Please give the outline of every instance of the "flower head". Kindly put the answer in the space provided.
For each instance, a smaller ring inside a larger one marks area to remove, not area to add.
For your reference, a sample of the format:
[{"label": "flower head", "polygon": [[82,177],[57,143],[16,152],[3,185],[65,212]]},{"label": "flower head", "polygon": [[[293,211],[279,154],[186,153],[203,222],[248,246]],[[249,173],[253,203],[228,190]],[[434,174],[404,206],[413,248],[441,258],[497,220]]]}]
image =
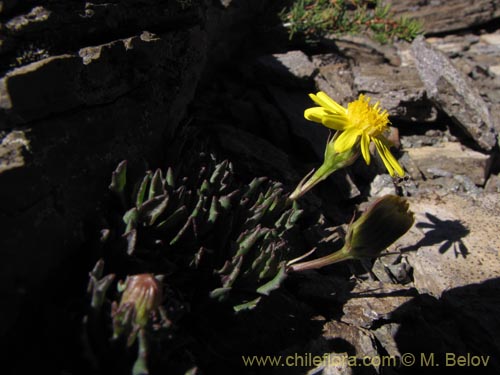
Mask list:
[{"label": "flower head", "polygon": [[356,146],[354,145],[360,144],[361,152],[367,164],[370,164],[371,158],[369,150],[370,141],[374,143],[379,154],[390,175],[394,176],[396,171],[399,176],[404,176],[404,171],[395,158],[390,152],[391,143],[383,134],[389,130],[388,124],[390,124],[387,111],[381,109],[378,102],[370,106],[371,99],[361,94],[358,99],[348,104],[347,108],[340,105],[323,92],[318,92],[316,95],[310,94],[311,99],[320,106],[306,109],[304,115],[306,119],[322,124],[327,127],[341,132],[336,141],[334,146],[336,152],[341,153]]}]

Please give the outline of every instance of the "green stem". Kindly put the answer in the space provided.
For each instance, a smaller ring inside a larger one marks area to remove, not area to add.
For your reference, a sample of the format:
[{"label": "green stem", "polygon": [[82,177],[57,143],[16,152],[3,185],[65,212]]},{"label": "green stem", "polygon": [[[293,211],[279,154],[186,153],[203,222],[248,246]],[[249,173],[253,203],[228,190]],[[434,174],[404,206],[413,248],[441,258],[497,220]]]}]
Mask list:
[{"label": "green stem", "polygon": [[133,367],[132,374],[135,375],[145,375],[149,374],[147,363],[147,340],[145,330],[144,328],[141,328],[138,333],[138,355]]},{"label": "green stem", "polygon": [[292,194],[289,197],[290,200],[294,200],[298,199],[319,183],[325,179],[339,168],[332,168],[332,165],[327,164],[323,164],[307,181],[305,184],[299,184]]},{"label": "green stem", "polygon": [[348,248],[344,244],[344,247],[336,252],[326,256],[316,259],[309,261],[297,263],[292,265],[288,267],[287,272],[299,272],[307,270],[322,268],[322,267],[355,258],[351,254]]},{"label": "green stem", "polygon": [[[340,154],[334,151],[334,144],[337,137],[335,135],[327,144],[325,152],[324,162],[314,174],[309,179],[307,175],[298,185],[294,191],[289,197],[290,200],[296,200],[306,193],[320,182],[324,180],[334,172],[342,168],[352,165],[360,155],[358,144]],[[307,180],[305,184],[303,180]]]}]

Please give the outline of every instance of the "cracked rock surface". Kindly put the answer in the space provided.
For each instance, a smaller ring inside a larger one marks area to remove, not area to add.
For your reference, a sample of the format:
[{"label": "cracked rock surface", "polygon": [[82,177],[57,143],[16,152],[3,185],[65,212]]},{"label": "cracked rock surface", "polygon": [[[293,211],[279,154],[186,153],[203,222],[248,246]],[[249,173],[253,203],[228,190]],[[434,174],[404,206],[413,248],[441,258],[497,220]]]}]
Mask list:
[{"label": "cracked rock surface", "polygon": [[[241,346],[279,356],[309,353],[323,357],[322,363],[304,366],[266,368],[268,374],[421,374],[421,367],[348,366],[328,359],[346,355],[356,357],[390,355],[399,358],[405,353],[436,353],[436,361],[443,361],[445,353],[484,355],[491,359],[483,374],[500,374],[500,277],[498,224],[500,220],[500,32],[498,28],[500,8],[494,0],[412,1],[394,2],[393,9],[398,15],[410,15],[423,21],[425,34],[411,43],[400,41],[384,46],[364,36],[328,35],[314,47],[289,41],[285,31],[269,13],[268,2],[244,0],[201,2],[130,0],[118,2],[0,1],[0,294],[2,300],[0,336],[7,338],[0,347],[7,353],[27,353],[49,369],[63,373],[80,360],[66,355],[77,334],[69,329],[79,323],[74,306],[82,303],[89,261],[95,257],[90,242],[99,223],[94,222],[106,199],[110,173],[119,161],[127,158],[131,171],[147,169],[160,163],[183,163],[176,151],[193,140],[190,131],[203,129],[209,142],[245,177],[266,176],[279,182],[290,192],[307,173],[321,164],[329,130],[304,119],[302,112],[313,104],[306,94],[323,91],[344,106],[364,93],[390,112],[392,149],[407,173],[406,179],[392,180],[376,153],[369,168],[361,159],[347,169],[334,173],[303,198],[302,204],[322,212],[317,228],[332,224],[316,251],[323,256],[336,246],[335,233],[342,233],[354,212],[379,195],[396,194],[407,197],[416,219],[414,227],[375,261],[345,263],[290,277],[263,317],[233,327],[207,325],[207,331],[231,332],[233,342],[219,342],[232,356]],[[234,370],[256,373],[231,359],[210,359],[207,373]],[[26,358],[13,364],[13,373],[23,373],[28,367]],[[37,332],[31,342],[20,333]]]}]

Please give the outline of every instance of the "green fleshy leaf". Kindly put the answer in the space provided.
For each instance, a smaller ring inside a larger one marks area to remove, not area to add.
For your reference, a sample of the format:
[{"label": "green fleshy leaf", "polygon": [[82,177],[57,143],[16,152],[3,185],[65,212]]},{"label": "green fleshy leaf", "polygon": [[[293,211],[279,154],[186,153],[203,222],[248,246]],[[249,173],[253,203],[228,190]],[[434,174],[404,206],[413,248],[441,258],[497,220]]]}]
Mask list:
[{"label": "green fleshy leaf", "polygon": [[126,183],[126,179],[127,161],[125,160],[121,162],[120,162],[117,167],[112,173],[111,184],[110,182],[109,189],[118,195],[122,195],[124,191]]},{"label": "green fleshy leaf", "polygon": [[199,190],[199,193],[202,194],[207,194],[210,190],[210,185],[208,181],[206,180],[204,180]]},{"label": "green fleshy leaf", "polygon": [[236,256],[241,256],[245,255],[260,238],[269,232],[269,229],[265,228],[261,228],[259,224],[255,230],[251,233],[244,239],[242,241],[239,245],[238,252],[237,250]]},{"label": "green fleshy leaf", "polygon": [[125,233],[129,232],[130,231],[134,228],[136,228],[139,218],[139,212],[137,208],[133,206],[133,208],[127,211],[123,216],[123,221],[126,225]]},{"label": "green fleshy leaf", "polygon": [[165,195],[160,195],[150,199],[141,205],[138,210],[140,218],[145,221],[146,224],[150,226],[154,224],[157,219],[166,209],[168,205],[169,199],[168,195],[164,194]]},{"label": "green fleshy leaf", "polygon": [[240,304],[233,307],[234,311],[237,313],[241,312],[242,311],[251,310],[255,308],[258,304],[260,301],[262,297],[258,297],[254,299],[245,303]]},{"label": "green fleshy leaf", "polygon": [[174,187],[175,189],[175,179],[172,168],[169,167],[167,170],[165,181],[167,186],[168,186],[173,189]]},{"label": "green fleshy leaf", "polygon": [[218,201],[216,196],[212,197],[211,205],[209,211],[209,216],[207,220],[208,223],[213,224],[214,224],[217,219],[218,215],[219,217],[218,205]]},{"label": "green fleshy leaf", "polygon": [[182,221],[187,219],[188,215],[188,211],[186,207],[187,206],[181,206],[175,211],[166,219],[159,223],[156,227],[159,230],[166,230],[172,228],[182,222]]},{"label": "green fleshy leaf", "polygon": [[148,196],[148,200],[150,200],[155,197],[161,195],[165,193],[163,186],[163,178],[162,173],[160,169],[157,169],[152,177],[149,191]]},{"label": "green fleshy leaf", "polygon": [[144,202],[146,190],[147,190],[148,185],[151,180],[151,174],[150,172],[146,174],[138,188],[136,195],[136,207],[138,207]]},{"label": "green fleshy leaf", "polygon": [[248,199],[252,197],[253,195],[258,189],[267,179],[266,177],[261,177],[259,178],[255,178],[251,181],[242,197],[242,200]]},{"label": "green fleshy leaf", "polygon": [[137,238],[137,230],[134,228],[125,234],[125,236],[127,240],[127,253],[128,255],[132,255],[134,252],[136,248]]},{"label": "green fleshy leaf", "polygon": [[219,202],[221,206],[224,210],[227,210],[232,207],[232,198],[240,191],[238,190],[234,190],[234,191],[226,195],[219,198]]},{"label": "green fleshy leaf", "polygon": [[217,288],[211,291],[210,294],[209,293],[210,298],[217,299],[220,301],[225,298],[232,288],[230,287],[220,287],[222,288]]},{"label": "green fleshy leaf", "polygon": [[91,274],[91,280],[89,284],[91,296],[91,307],[94,309],[100,309],[105,301],[105,296],[107,291],[115,278],[115,274],[111,274],[104,277],[105,278],[98,279]]},{"label": "green fleshy leaf", "polygon": [[224,161],[218,164],[215,168],[215,169],[210,178],[210,184],[211,184],[215,186],[219,186],[221,183],[224,176],[229,163],[226,159]]},{"label": "green fleshy leaf", "polygon": [[287,221],[286,225],[285,226],[288,230],[292,228],[300,218],[303,212],[303,210],[294,210]]},{"label": "green fleshy leaf", "polygon": [[268,295],[273,291],[279,288],[284,280],[287,278],[288,274],[286,273],[285,264],[283,264],[280,268],[278,273],[277,274],[274,278],[257,289],[257,292],[263,295]]}]

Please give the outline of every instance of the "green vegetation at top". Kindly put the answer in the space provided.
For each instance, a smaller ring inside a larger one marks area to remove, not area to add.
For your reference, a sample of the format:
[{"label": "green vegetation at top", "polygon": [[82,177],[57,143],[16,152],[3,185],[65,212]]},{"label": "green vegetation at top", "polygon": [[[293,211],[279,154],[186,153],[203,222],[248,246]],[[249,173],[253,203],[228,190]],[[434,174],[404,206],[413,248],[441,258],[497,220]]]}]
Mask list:
[{"label": "green vegetation at top", "polygon": [[422,23],[406,17],[395,18],[390,9],[390,4],[384,4],[379,0],[295,0],[291,6],[281,12],[280,17],[289,29],[290,39],[299,34],[309,41],[315,40],[327,34],[333,33],[338,34],[350,33],[351,34],[368,33],[376,40],[382,43],[390,42],[399,39],[410,41],[423,32]]}]

